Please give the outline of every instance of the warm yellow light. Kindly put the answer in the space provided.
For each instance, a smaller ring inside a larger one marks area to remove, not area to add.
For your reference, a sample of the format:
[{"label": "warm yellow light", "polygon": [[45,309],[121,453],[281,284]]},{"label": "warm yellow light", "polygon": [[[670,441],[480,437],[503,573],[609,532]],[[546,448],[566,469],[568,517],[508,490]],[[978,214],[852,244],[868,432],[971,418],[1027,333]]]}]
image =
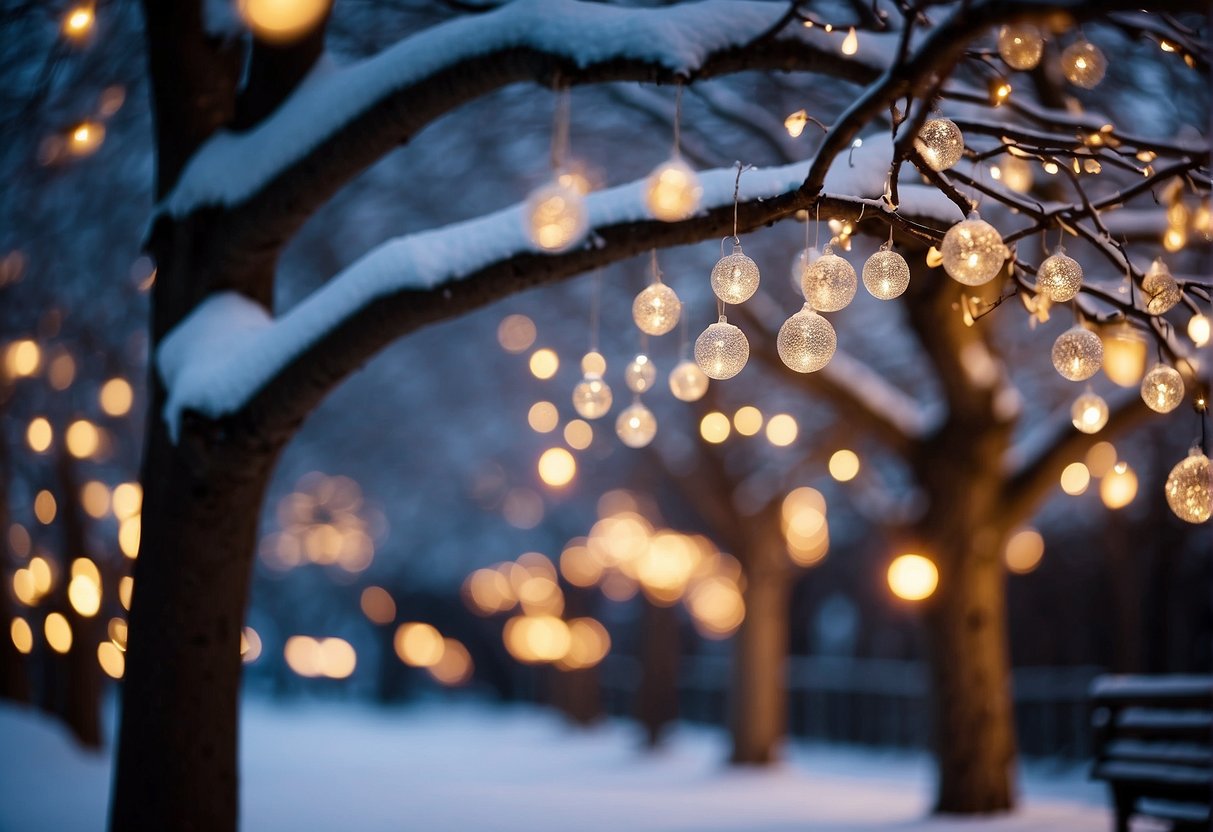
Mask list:
[{"label": "warm yellow light", "polygon": [[534,343],[537,334],[535,325],[531,319],[525,315],[519,314],[511,314],[504,318],[498,326],[497,337],[500,344],[505,351],[517,354],[525,351]]},{"label": "warm yellow light", "polygon": [[852,26],[848,32],[841,45],[841,53],[848,56],[855,55],[858,50],[858,41],[856,29]]},{"label": "warm yellow light", "polygon": [[1091,476],[1099,478],[1104,476],[1111,470],[1118,460],[1118,452],[1112,443],[1105,441],[1101,441],[1092,446],[1088,451],[1085,458],[1085,462]]},{"label": "warm yellow light", "polygon": [[1116,384],[1123,387],[1137,387],[1145,373],[1148,355],[1148,346],[1146,340],[1137,328],[1130,324],[1122,323],[1102,329],[1100,333],[1103,344],[1103,368],[1106,376]]},{"label": "warm yellow light", "polygon": [[65,434],[66,447],[71,455],[81,459],[90,457],[96,453],[100,445],[100,434],[95,425],[88,421],[81,419],[70,424]]},{"label": "warm yellow light", "polygon": [[378,586],[369,586],[364,589],[360,597],[360,607],[364,614],[371,622],[381,625],[390,624],[395,618],[397,610],[394,600],[387,590]]},{"label": "warm yellow light", "polygon": [[563,431],[563,435],[566,442],[570,447],[576,450],[583,450],[589,447],[593,439],[593,429],[588,423],[580,419],[574,419],[567,423]]},{"label": "warm yellow light", "polygon": [[87,35],[92,29],[95,22],[95,13],[92,6],[82,4],[69,9],[63,18],[61,26],[62,33],[69,38],[80,39]]},{"label": "warm yellow light", "polygon": [[33,646],[33,634],[28,622],[23,618],[17,617],[12,620],[10,627],[10,636],[15,648],[22,654],[29,654]]},{"label": "warm yellow light", "polygon": [[570,650],[572,639],[568,625],[558,617],[547,615],[531,616],[515,616],[507,621],[503,633],[503,640],[508,651],[517,660],[524,663],[555,662],[563,658]]},{"label": "warm yellow light", "polygon": [[531,355],[529,365],[531,373],[540,380],[550,379],[555,375],[559,367],[559,360],[557,355],[552,349],[544,348],[538,350]]},{"label": "warm yellow light", "polygon": [[131,385],[124,378],[116,377],[110,379],[103,384],[99,393],[99,402],[102,409],[107,415],[118,417],[125,415],[130,411],[133,403],[133,391]]},{"label": "warm yellow light", "polygon": [[43,557],[39,556],[31,559],[28,569],[33,581],[34,590],[39,597],[50,592],[54,582],[54,572],[49,561]]},{"label": "warm yellow light", "polygon": [[341,638],[323,638],[318,643],[319,667],[321,675],[334,679],[341,679],[348,678],[356,668],[357,661],[356,650],[347,642]]},{"label": "warm yellow light", "polygon": [[756,434],[762,429],[763,421],[763,416],[759,408],[747,405],[738,409],[734,415],[733,424],[738,433],[744,436],[752,436]]},{"label": "warm yellow light", "polygon": [[471,677],[473,670],[473,664],[470,654],[462,643],[455,639],[447,638],[444,642],[444,647],[441,658],[434,664],[427,668],[427,672],[438,682],[447,686],[457,686],[466,683]]},{"label": "warm yellow light", "polygon": [[107,624],[107,635],[113,644],[120,650],[125,651],[127,646],[128,627],[126,622],[123,618],[113,617]]},{"label": "warm yellow light", "polygon": [[131,601],[133,590],[133,578],[130,576],[124,576],[119,581],[118,587],[120,603],[124,609],[129,611],[131,605]]},{"label": "warm yellow light", "polygon": [[566,250],[581,240],[584,236],[588,227],[588,216],[585,209],[583,196],[575,189],[554,182],[539,187],[528,196],[526,209],[529,235],[534,243],[544,250],[554,252]]},{"label": "warm yellow light", "polygon": [[931,596],[937,587],[940,574],[935,564],[927,558],[916,554],[906,554],[896,557],[888,568],[887,575],[888,584],[893,594],[904,600],[919,601]]},{"label": "warm yellow light", "polygon": [[442,657],[445,647],[443,638],[437,629],[430,624],[415,622],[401,624],[397,629],[394,640],[394,645],[398,656],[405,664],[415,667],[430,667],[438,663]]},{"label": "warm yellow light", "polygon": [[587,587],[594,585],[601,577],[605,567],[590,554],[584,538],[578,538],[567,545],[562,552],[559,560],[560,564],[560,572],[567,582],[574,586]]},{"label": "warm yellow light", "polygon": [[798,434],[798,424],[793,416],[783,413],[774,415],[767,421],[766,432],[766,437],[771,444],[777,447],[786,447],[796,441]]},{"label": "warm yellow light", "polygon": [[91,518],[101,519],[109,512],[110,494],[108,487],[103,483],[95,480],[86,483],[81,489],[81,503],[84,510]]},{"label": "warm yellow light", "polygon": [[1045,548],[1043,538],[1037,530],[1032,528],[1025,528],[1016,532],[1008,539],[1004,553],[1004,559],[1008,569],[1016,574],[1026,574],[1036,569],[1042,559]]},{"label": "warm yellow light", "polygon": [[1114,466],[1103,479],[1100,485],[1100,496],[1106,507],[1114,510],[1122,508],[1130,504],[1136,496],[1138,488],[1138,479],[1135,473],[1125,462],[1121,461]]},{"label": "warm yellow light", "polygon": [[139,552],[141,536],[141,515],[135,515],[122,520],[119,525],[118,542],[122,553],[128,558],[136,558]]},{"label": "warm yellow light", "polygon": [[70,650],[73,638],[70,624],[64,615],[58,612],[51,612],[44,621],[44,631],[47,642],[53,651],[64,655]]},{"label": "warm yellow light", "polygon": [[650,213],[657,219],[670,222],[686,219],[697,210],[702,193],[698,178],[692,169],[680,159],[674,158],[657,167],[648,178],[646,200]]},{"label": "warm yellow light", "polygon": [[1169,228],[1164,232],[1163,239],[1163,245],[1166,251],[1174,253],[1180,251],[1187,245],[1188,239],[1186,228],[1173,226]]},{"label": "warm yellow light", "polygon": [[555,405],[547,401],[539,401],[532,405],[528,413],[528,423],[533,430],[539,433],[548,433],[555,430],[559,422],[559,415]]},{"label": "warm yellow light", "polygon": [[105,129],[103,125],[97,122],[85,121],[73,128],[68,135],[67,148],[74,156],[86,156],[96,151],[104,141]]},{"label": "warm yellow light", "polygon": [[[77,613],[84,617],[91,617],[97,614],[101,603],[101,589],[99,577],[96,567],[92,562],[86,559],[77,559],[73,564],[72,571],[73,575],[68,586],[68,597],[71,604]],[[89,568],[80,568],[77,564],[87,564]]]},{"label": "warm yellow light", "polygon": [[109,641],[99,643],[97,650],[98,662],[104,673],[114,679],[121,679],[124,674],[125,664],[124,653]]},{"label": "warm yellow light", "polygon": [[807,112],[802,109],[787,116],[784,121],[784,125],[789,135],[793,138],[798,138],[803,132],[808,121]]},{"label": "warm yellow light", "polygon": [[604,356],[600,353],[596,351],[590,351],[583,356],[580,364],[583,374],[602,376],[606,370],[606,362]]},{"label": "warm yellow light", "polygon": [[112,498],[113,513],[120,520],[124,520],[141,512],[142,493],[141,486],[136,482],[121,483],[113,489]]},{"label": "warm yellow light", "polygon": [[28,339],[23,339],[11,343],[5,352],[5,364],[8,375],[12,377],[28,377],[36,373],[41,364],[41,351],[36,342]]},{"label": "warm yellow light", "polygon": [[576,460],[568,450],[560,447],[555,447],[544,451],[538,462],[538,472],[541,479],[546,485],[557,488],[566,486],[572,481],[576,474]]},{"label": "warm yellow light", "polygon": [[27,606],[32,606],[37,603],[40,594],[37,590],[34,574],[29,568],[22,568],[14,571],[12,579],[13,594],[20,603]]},{"label": "warm yellow light", "polygon": [[472,572],[464,582],[463,589],[466,600],[473,611],[479,614],[486,615],[507,610],[515,606],[516,600],[509,582],[504,575],[494,569],[481,568]]},{"label": "warm yellow light", "polygon": [[706,638],[721,639],[731,635],[743,622],[745,615],[744,600],[736,583],[728,577],[721,575],[714,575],[696,583],[688,595],[687,606],[693,617],[697,631]]},{"label": "warm yellow light", "polygon": [[69,353],[61,350],[51,361],[48,368],[48,381],[53,388],[60,391],[65,390],[71,385],[75,377],[76,371],[75,361]]},{"label": "warm yellow light", "polygon": [[1187,334],[1196,347],[1205,347],[1210,342],[1211,328],[1209,318],[1202,314],[1197,314],[1190,317],[1187,327]]},{"label": "warm yellow light", "polygon": [[48,525],[54,521],[57,513],[57,503],[53,494],[49,491],[44,489],[38,492],[35,498],[34,509],[36,519],[44,525]]},{"label": "warm yellow light", "polygon": [[855,478],[860,470],[860,460],[856,453],[848,449],[840,449],[831,456],[828,465],[830,474],[836,481],[847,482]]},{"label": "warm yellow light", "polygon": [[53,440],[53,429],[49,421],[43,417],[36,417],[30,421],[26,434],[28,446],[37,453],[43,453],[49,449]]},{"label": "warm yellow light", "polygon": [[593,618],[586,617],[573,619],[568,622],[570,636],[570,647],[566,655],[559,660],[558,666],[563,670],[575,670],[593,667],[602,661],[609,651],[611,643],[608,632],[602,624]]},{"label": "warm yellow light", "polygon": [[237,12],[258,39],[273,43],[285,43],[302,38],[319,25],[327,13],[331,0],[237,0]]},{"label": "warm yellow light", "polygon": [[700,421],[700,433],[702,438],[709,443],[716,444],[724,442],[728,437],[731,430],[731,424],[729,418],[721,412],[716,411],[706,414]]},{"label": "warm yellow light", "polygon": [[1060,477],[1060,484],[1063,491],[1072,496],[1082,495],[1087,489],[1091,480],[1090,471],[1083,462],[1075,462],[1066,466]]},{"label": "warm yellow light", "polygon": [[246,626],[242,628],[240,643],[240,655],[243,663],[248,664],[255,662],[261,655],[263,647],[262,641],[258,633],[252,627]]}]

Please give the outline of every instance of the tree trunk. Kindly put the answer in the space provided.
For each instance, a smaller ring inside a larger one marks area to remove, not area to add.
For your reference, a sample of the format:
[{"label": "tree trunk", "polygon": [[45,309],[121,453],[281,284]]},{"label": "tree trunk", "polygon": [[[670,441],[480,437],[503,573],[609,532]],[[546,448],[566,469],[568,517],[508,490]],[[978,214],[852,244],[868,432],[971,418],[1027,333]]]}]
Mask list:
[{"label": "tree trunk", "polygon": [[780,533],[777,511],[773,518],[765,516],[755,523],[749,546],[739,554],[745,571],[745,618],[735,638],[731,684],[730,725],[732,742],[731,763],[765,765],[776,760],[785,735],[787,710],[786,669],[791,572],[787,554]]},{"label": "tree trunk", "polygon": [[237,718],[241,663],[239,645],[259,511],[278,446],[234,442],[235,433],[211,424],[184,428],[180,443],[174,446],[159,415],[163,394],[156,384],[142,474],[144,496],[141,550],[136,564],[110,830],[202,830],[220,832],[236,829],[238,814]]},{"label": "tree trunk", "polygon": [[[0,699],[8,699],[20,702],[28,702],[31,695],[25,657],[17,649],[7,632],[0,631]],[[9,564],[11,555],[8,542],[9,516],[8,489],[11,472],[8,462],[8,449],[6,443],[0,440],[0,563]],[[0,625],[9,626],[13,619],[8,590],[0,590]]]},{"label": "tree trunk", "polygon": [[644,729],[646,746],[653,748],[661,743],[666,726],[678,717],[678,691],[677,687],[679,648],[677,610],[671,606],[660,606],[645,598],[644,604],[643,626],[639,648],[641,676],[637,693],[636,716]]}]

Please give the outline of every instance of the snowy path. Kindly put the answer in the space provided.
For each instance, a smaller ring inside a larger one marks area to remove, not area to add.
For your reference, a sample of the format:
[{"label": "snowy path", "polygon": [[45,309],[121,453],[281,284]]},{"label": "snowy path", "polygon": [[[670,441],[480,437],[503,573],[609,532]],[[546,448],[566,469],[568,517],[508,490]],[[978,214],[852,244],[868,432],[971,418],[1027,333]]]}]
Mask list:
[{"label": "snowy path", "polygon": [[[255,702],[245,707],[243,746],[243,831],[256,832],[329,830],[459,832],[570,832],[642,832],[646,830],[683,830],[699,832],[857,832],[881,828],[911,832],[1022,832],[1048,830],[1102,831],[1111,828],[1101,789],[1085,781],[1080,771],[1030,770],[1025,779],[1026,807],[1017,814],[989,821],[925,820],[931,772],[924,756],[796,746],[789,762],[771,772],[728,771],[721,766],[723,736],[712,730],[683,727],[667,750],[651,756],[639,753],[631,727],[617,722],[586,732],[572,730],[548,713],[531,709],[428,705],[387,711],[333,704],[289,705]],[[7,832],[102,830],[110,766],[105,756],[80,753],[57,726],[27,711],[0,705],[0,831]]]}]

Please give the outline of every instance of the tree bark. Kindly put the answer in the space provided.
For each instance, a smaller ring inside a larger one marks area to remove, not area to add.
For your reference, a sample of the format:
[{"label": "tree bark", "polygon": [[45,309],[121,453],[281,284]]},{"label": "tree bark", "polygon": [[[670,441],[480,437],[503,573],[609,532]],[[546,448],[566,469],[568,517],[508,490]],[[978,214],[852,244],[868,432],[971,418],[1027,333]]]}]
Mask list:
[{"label": "tree bark", "polygon": [[768,513],[754,523],[750,543],[739,555],[745,571],[745,617],[734,642],[730,705],[731,764],[765,765],[777,761],[786,730],[787,705],[786,678],[791,570],[779,527],[777,502],[774,514]]},{"label": "tree bark", "polygon": [[[25,656],[20,653],[7,632],[0,631],[0,698],[21,702],[29,702],[31,694]],[[8,542],[9,516],[8,490],[11,473],[6,442],[0,441],[0,563],[9,563],[11,555]],[[12,621],[12,611],[8,591],[0,591],[0,623],[7,627]]]},{"label": "tree bark", "polygon": [[643,625],[639,649],[641,678],[637,692],[636,715],[645,732],[645,745],[653,749],[661,743],[666,726],[678,717],[678,691],[677,687],[679,648],[677,611],[674,607],[657,605],[646,598],[644,602]]}]

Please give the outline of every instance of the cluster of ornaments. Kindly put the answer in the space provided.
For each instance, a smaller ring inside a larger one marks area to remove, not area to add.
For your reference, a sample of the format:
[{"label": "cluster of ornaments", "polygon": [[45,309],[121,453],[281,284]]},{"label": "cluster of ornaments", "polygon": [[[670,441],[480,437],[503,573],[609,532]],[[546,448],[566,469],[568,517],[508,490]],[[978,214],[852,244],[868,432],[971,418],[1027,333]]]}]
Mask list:
[{"label": "cluster of ornaments", "polygon": [[[1000,57],[1012,69],[1022,71],[1034,69],[1039,63],[1044,53],[1044,38],[1038,28],[1029,24],[1014,24],[1001,27],[997,45]],[[1079,88],[1092,89],[1102,81],[1107,69],[1107,60],[1101,50],[1083,37],[1063,50],[1061,57],[1061,69],[1067,80]]]}]

